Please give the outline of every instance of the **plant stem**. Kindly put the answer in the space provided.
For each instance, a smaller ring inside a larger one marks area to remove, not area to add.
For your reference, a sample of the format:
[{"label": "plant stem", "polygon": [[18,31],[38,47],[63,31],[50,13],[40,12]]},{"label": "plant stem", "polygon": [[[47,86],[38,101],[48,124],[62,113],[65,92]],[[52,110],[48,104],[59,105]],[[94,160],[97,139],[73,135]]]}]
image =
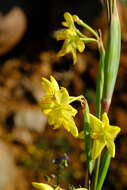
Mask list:
[{"label": "plant stem", "polygon": [[104,83],[104,69],[105,55],[105,51],[102,40],[101,36],[101,32],[99,32],[100,34],[100,38],[98,42],[98,46],[100,55],[99,72],[98,70],[97,84],[96,95],[96,115],[100,120],[101,116],[101,105],[103,93]]},{"label": "plant stem", "polygon": [[83,22],[81,22],[80,25],[85,28],[95,36],[98,41],[99,37],[96,31],[91,28],[90,26]]},{"label": "plant stem", "polygon": [[93,190],[96,190],[97,188],[98,178],[99,174],[100,162],[101,156],[99,156],[96,162],[96,169],[94,179],[94,185]]},{"label": "plant stem", "polygon": [[91,176],[93,169],[93,163],[94,165],[92,158],[92,144],[91,133],[90,122],[89,111],[89,107],[87,102],[84,98],[84,102],[82,104],[82,108],[84,105],[84,137],[85,151],[87,159],[87,165],[88,173],[86,182],[87,186],[88,189],[90,190],[91,186],[90,188],[91,184]]},{"label": "plant stem", "polygon": [[[97,82],[96,97],[96,115],[100,120],[101,118],[101,104],[103,92],[104,82],[104,65],[105,55],[105,51],[102,40],[101,36],[101,32],[99,32],[100,34],[100,38],[98,42],[98,46],[100,55],[100,59],[99,68]],[[100,155],[96,161],[96,166],[95,170],[94,177],[93,189],[96,190],[98,182],[99,171],[100,165],[100,161],[101,157]]]},{"label": "plant stem", "polygon": [[101,190],[105,179],[106,175],[108,171],[111,159],[111,157],[108,151],[106,151],[103,157],[103,159],[101,165],[100,171],[99,173],[99,177],[100,181],[99,179],[96,190]]}]

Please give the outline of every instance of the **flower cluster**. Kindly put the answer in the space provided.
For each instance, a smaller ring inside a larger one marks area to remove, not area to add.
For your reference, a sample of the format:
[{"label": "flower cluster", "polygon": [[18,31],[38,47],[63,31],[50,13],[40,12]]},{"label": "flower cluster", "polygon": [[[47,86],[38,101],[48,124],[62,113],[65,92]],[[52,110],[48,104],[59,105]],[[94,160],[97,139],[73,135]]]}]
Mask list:
[{"label": "flower cluster", "polygon": [[43,113],[48,116],[48,122],[49,124],[54,126],[54,129],[61,128],[59,127],[64,127],[66,130],[71,132],[71,133],[74,137],[78,137],[78,130],[74,121],[74,118],[73,118],[76,114],[77,112],[78,111],[69,104],[73,102],[73,101],[77,101],[75,100],[81,101],[82,97],[82,96],[75,97],[71,96],[69,96],[68,91],[63,87],[60,88],[56,80],[51,76],[50,79],[50,81],[45,78],[42,78],[41,81],[42,87],[46,94],[47,95],[43,96],[40,102],[40,106]]}]

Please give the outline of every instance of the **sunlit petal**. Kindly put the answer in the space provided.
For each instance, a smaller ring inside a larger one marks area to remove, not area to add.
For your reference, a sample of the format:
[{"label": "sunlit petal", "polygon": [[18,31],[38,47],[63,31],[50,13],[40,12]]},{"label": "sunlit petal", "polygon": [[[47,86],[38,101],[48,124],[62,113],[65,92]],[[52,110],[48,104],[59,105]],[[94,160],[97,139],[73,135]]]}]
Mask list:
[{"label": "sunlit petal", "polygon": [[102,127],[100,126],[102,126],[102,122],[96,117],[94,115],[90,114],[90,125],[92,129],[93,132],[95,132],[99,133]]},{"label": "sunlit petal", "polygon": [[57,82],[53,76],[50,76],[51,84],[51,85],[54,90],[54,91],[58,91],[59,90],[59,86]]},{"label": "sunlit petal", "polygon": [[68,26],[70,27],[74,27],[74,23],[72,15],[68,12],[65,12],[64,15],[64,17],[66,21]]},{"label": "sunlit petal", "polygon": [[74,137],[78,137],[78,131],[77,126],[76,126],[74,121],[73,118],[69,117],[71,118],[65,118],[63,124],[64,128],[69,132],[71,132],[71,133]]},{"label": "sunlit petal", "polygon": [[112,157],[115,157],[115,145],[114,141],[110,140],[107,140],[106,147],[107,145],[108,150]]},{"label": "sunlit petal", "polygon": [[51,84],[51,82],[47,79],[43,77],[41,79],[41,83],[42,87],[46,94],[50,95],[53,94]]},{"label": "sunlit petal", "polygon": [[102,122],[107,126],[109,126],[109,120],[107,115],[108,114],[104,112],[102,115]]},{"label": "sunlit petal", "polygon": [[101,153],[106,144],[106,142],[102,139],[98,139],[100,140],[96,140],[93,142],[92,155],[93,160],[95,160]]},{"label": "sunlit petal", "polygon": [[38,183],[34,182],[32,183],[33,187],[34,187],[41,190],[54,190],[50,185],[42,183]]}]

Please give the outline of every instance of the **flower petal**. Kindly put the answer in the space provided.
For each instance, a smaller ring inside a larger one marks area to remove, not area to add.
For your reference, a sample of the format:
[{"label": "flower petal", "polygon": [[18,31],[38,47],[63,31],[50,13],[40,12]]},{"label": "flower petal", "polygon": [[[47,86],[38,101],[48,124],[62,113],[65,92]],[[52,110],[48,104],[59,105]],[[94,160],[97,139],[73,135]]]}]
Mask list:
[{"label": "flower petal", "polygon": [[92,131],[93,132],[100,133],[102,128],[102,123],[98,118],[91,114],[90,115],[90,124]]},{"label": "flower petal", "polygon": [[73,117],[77,114],[77,110],[70,105],[68,104],[67,104],[63,106],[63,110],[62,113],[64,117],[72,117],[73,115]]},{"label": "flower petal", "polygon": [[59,90],[59,86],[57,82],[53,76],[50,76],[51,84],[51,85],[54,90],[54,91],[58,91]]},{"label": "flower petal", "polygon": [[71,133],[74,137],[78,137],[78,131],[77,126],[76,126],[74,121],[73,118],[69,117],[70,118],[64,118],[64,120],[63,125],[65,129],[69,132],[71,132]]},{"label": "flower petal", "polygon": [[85,45],[83,41],[81,40],[79,39],[81,38],[78,38],[77,43],[77,48],[80,53],[82,53],[84,51],[85,47]]},{"label": "flower petal", "polygon": [[100,140],[94,140],[93,142],[92,155],[93,160],[95,160],[101,153],[106,144],[104,140],[102,139],[98,139]]},{"label": "flower petal", "polygon": [[71,51],[73,58],[73,63],[76,64],[77,62],[77,58],[76,49],[72,49]]},{"label": "flower petal", "polygon": [[51,186],[47,184],[41,183],[32,182],[33,187],[34,187],[41,190],[54,190]]},{"label": "flower petal", "polygon": [[61,89],[55,93],[55,97],[57,102],[60,104],[69,104],[69,95],[67,90],[65,89],[67,88],[61,87]]},{"label": "flower petal", "polygon": [[58,53],[57,56],[60,57],[64,56],[64,55],[69,53],[70,51],[70,47],[69,46],[70,40],[66,39],[63,44],[61,49]]},{"label": "flower petal", "polygon": [[69,27],[74,27],[74,24],[73,17],[69,12],[65,12],[64,15],[65,20],[66,20],[68,28]]},{"label": "flower petal", "polygon": [[111,154],[111,157],[115,157],[115,143],[111,140],[107,140],[106,143],[106,145],[110,154]]},{"label": "flower petal", "polygon": [[39,104],[43,113],[47,115],[52,111],[54,104],[53,99],[52,101],[52,96],[44,96],[43,98],[42,96],[41,102],[40,100]]},{"label": "flower petal", "polygon": [[105,126],[109,126],[109,120],[106,112],[105,111],[102,115],[102,122],[103,122]]},{"label": "flower petal", "polygon": [[107,137],[108,135],[109,139],[113,139],[114,140],[119,133],[121,129],[120,128],[116,126],[111,126],[111,124],[107,130]]},{"label": "flower petal", "polygon": [[62,29],[57,31],[56,31],[54,35],[55,35],[57,41],[62,40],[68,39],[67,38],[67,34],[66,30]]},{"label": "flower petal", "polygon": [[47,94],[49,95],[53,93],[52,91],[51,82],[47,79],[43,77],[41,79],[41,84],[43,89],[46,93]]}]

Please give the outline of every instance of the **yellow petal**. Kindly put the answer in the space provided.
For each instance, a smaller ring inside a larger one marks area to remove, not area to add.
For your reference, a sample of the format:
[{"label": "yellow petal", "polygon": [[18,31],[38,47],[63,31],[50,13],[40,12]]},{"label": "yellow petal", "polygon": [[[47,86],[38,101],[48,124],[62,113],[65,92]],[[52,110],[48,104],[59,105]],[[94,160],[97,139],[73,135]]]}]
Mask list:
[{"label": "yellow petal", "polygon": [[102,126],[101,128],[102,125],[102,122],[96,117],[94,115],[90,114],[90,124],[92,131],[93,132],[100,133],[101,131]]},{"label": "yellow petal", "polygon": [[61,24],[66,27],[69,27],[67,22],[63,21]]},{"label": "yellow petal", "polygon": [[106,144],[104,140],[102,139],[98,139],[100,140],[94,140],[93,144],[92,153],[92,157],[94,161],[99,155],[100,157],[100,155]]},{"label": "yellow petal", "polygon": [[61,87],[61,89],[55,93],[55,97],[57,102],[60,104],[68,104],[69,102],[69,95],[67,90],[65,89],[67,88]]},{"label": "yellow petal", "polygon": [[107,136],[107,139],[109,136],[109,139],[113,139],[114,140],[119,133],[121,129],[120,128],[116,126],[111,126],[111,124],[107,130],[106,129],[107,133],[106,132]]},{"label": "yellow petal", "polygon": [[66,30],[62,30],[64,29],[60,30],[59,30],[54,33],[54,35],[57,41],[58,40],[59,41],[60,40],[64,40],[68,37],[67,36]]},{"label": "yellow petal", "polygon": [[52,128],[56,129],[62,126],[63,120],[62,116],[61,111],[60,109],[53,109],[51,113],[50,111],[50,114],[48,116],[48,122],[49,124],[55,126]]},{"label": "yellow petal", "polygon": [[83,41],[81,40],[79,39],[81,38],[78,38],[77,42],[76,46],[77,44],[77,48],[80,53],[82,53],[84,51],[85,47],[85,45]]},{"label": "yellow petal", "polygon": [[60,57],[64,56],[64,55],[69,53],[70,49],[69,44],[70,40],[66,39],[63,44],[63,45],[61,49],[58,53],[57,56]]},{"label": "yellow petal", "polygon": [[106,125],[104,126],[109,126],[109,120],[106,112],[105,111],[102,115],[102,122]]},{"label": "yellow petal", "polygon": [[74,137],[78,137],[78,131],[77,126],[76,126],[74,121],[73,118],[65,118],[63,124],[64,128],[69,132],[71,132],[71,133]]},{"label": "yellow petal", "polygon": [[43,89],[48,95],[53,93],[52,92],[51,82],[47,79],[43,77],[41,79],[41,84]]},{"label": "yellow petal", "polygon": [[41,183],[32,182],[33,187],[34,187],[41,190],[54,190],[51,186],[47,184]]},{"label": "yellow petal", "polygon": [[39,104],[43,113],[47,115],[51,112],[54,106],[54,103],[52,99],[52,96],[44,96],[43,98],[42,96],[41,102],[40,100]]},{"label": "yellow petal", "polygon": [[73,27],[74,25],[73,17],[72,16],[69,12],[65,12],[64,15],[64,17],[69,27]]},{"label": "yellow petal", "polygon": [[72,52],[73,59],[73,63],[76,64],[77,62],[77,60],[76,49],[72,49],[71,54]]},{"label": "yellow petal", "polygon": [[64,117],[68,117],[73,116],[73,117],[77,114],[77,110],[70,105],[68,104],[69,105],[64,105],[62,113]]},{"label": "yellow petal", "polygon": [[59,90],[59,86],[56,80],[51,76],[50,77],[51,82],[45,78],[43,76],[41,79],[41,84],[44,90],[47,94],[48,95],[52,95],[56,92],[55,91]]},{"label": "yellow petal", "polygon": [[115,143],[111,140],[107,140],[106,143],[106,145],[110,154],[111,154],[111,157],[115,157]]},{"label": "yellow petal", "polygon": [[69,94],[67,90],[65,89],[67,88],[61,87],[60,91],[61,91],[62,96],[61,97],[61,101],[64,105],[65,104],[69,103]]},{"label": "yellow petal", "polygon": [[77,15],[73,15],[73,20],[78,23],[81,21]]},{"label": "yellow petal", "polygon": [[52,87],[54,90],[55,91],[59,90],[59,86],[57,82],[53,76],[50,76],[51,83]]}]

